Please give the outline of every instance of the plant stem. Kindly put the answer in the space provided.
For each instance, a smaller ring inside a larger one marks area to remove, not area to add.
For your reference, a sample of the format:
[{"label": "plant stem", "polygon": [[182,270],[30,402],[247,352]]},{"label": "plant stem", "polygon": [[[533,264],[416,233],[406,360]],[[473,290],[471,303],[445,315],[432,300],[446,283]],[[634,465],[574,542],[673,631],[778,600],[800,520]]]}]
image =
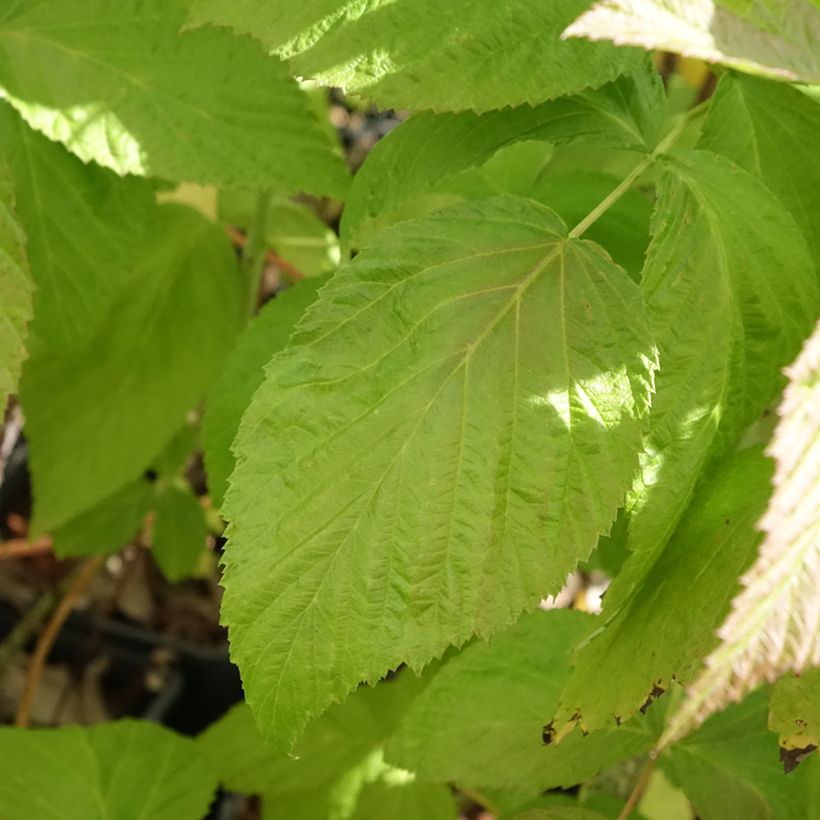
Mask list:
[{"label": "plant stem", "polygon": [[43,673],[48,655],[62,627],[72,610],[77,599],[87,587],[102,564],[103,556],[97,556],[84,561],[72,577],[71,583],[62,599],[54,611],[48,623],[39,638],[30,664],[24,690],[19,704],[15,722],[16,727],[27,727],[36,692]]},{"label": "plant stem", "polygon": [[623,809],[619,815],[618,820],[626,820],[635,808],[643,795],[648,785],[657,764],[658,754],[654,749],[649,754],[648,760],[625,805]]},{"label": "plant stem", "polygon": [[688,112],[669,132],[657,145],[652,152],[643,158],[614,190],[568,233],[570,238],[579,238],[617,201],[624,195],[645,171],[656,161],[659,156],[669,150],[689,123],[706,110],[707,100]]},{"label": "plant stem", "polygon": [[264,190],[258,194],[254,217],[249,229],[242,256],[242,268],[247,290],[247,305],[249,315],[253,315],[256,309],[260,282],[260,275],[265,262],[267,247],[267,230],[272,201],[272,191]]}]

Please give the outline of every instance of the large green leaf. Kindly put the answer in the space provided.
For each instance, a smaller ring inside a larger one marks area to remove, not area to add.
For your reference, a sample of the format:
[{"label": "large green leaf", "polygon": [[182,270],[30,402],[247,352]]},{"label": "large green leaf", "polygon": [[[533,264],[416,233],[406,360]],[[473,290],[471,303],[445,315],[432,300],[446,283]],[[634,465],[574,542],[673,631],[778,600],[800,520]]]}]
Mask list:
[{"label": "large green leaf", "polygon": [[768,81],[741,74],[727,73],[720,80],[705,123],[699,145],[708,150],[725,155],[741,166],[760,177],[791,212],[804,232],[816,261],[820,258],[820,159],[815,143],[820,129],[820,104],[802,92],[785,84]]},{"label": "large green leaf", "polygon": [[522,618],[512,631],[503,633],[489,644],[475,642],[449,661],[404,716],[398,730],[385,750],[388,762],[416,771],[421,778],[436,781],[444,780],[475,788],[517,789],[530,788],[534,791],[571,787],[608,766],[649,750],[655,737],[641,717],[620,727],[593,733],[586,737],[577,731],[558,745],[544,743],[545,722],[554,714],[561,691],[570,672],[569,657],[574,644],[588,631],[593,616],[571,611],[557,610],[549,612],[537,611]]},{"label": "large green leaf", "polygon": [[567,238],[566,228],[547,207],[509,196],[457,207],[383,231],[374,245],[332,279],[300,325],[290,347],[273,359],[243,421],[234,447],[239,459],[225,505],[229,526],[223,611],[248,698],[264,734],[279,746],[288,748],[306,721],[364,680],[375,680],[403,661],[418,669],[451,644],[461,644],[474,633],[488,637],[563,584],[566,574],[593,549],[600,533],[608,530],[634,473],[641,444],[641,420],[649,405],[654,357],[638,288],[594,244]]},{"label": "large green leaf", "polygon": [[563,693],[556,725],[563,731],[566,721],[578,720],[583,728],[592,729],[614,725],[638,711],[642,705],[667,688],[672,678],[688,683],[697,672],[702,659],[717,642],[715,634],[738,587],[738,577],[753,562],[761,536],[754,526],[767,505],[773,466],[756,448],[731,455],[703,481],[674,536],[656,558],[639,586],[617,613],[573,656],[574,670]]},{"label": "large green leaf", "polygon": [[320,127],[303,92],[289,79],[286,66],[265,55],[257,43],[214,29],[178,34],[186,16],[187,0],[19,0],[0,10],[0,85],[4,95],[34,128],[63,143],[84,160],[94,160],[119,172],[154,175],[172,179],[339,194],[345,189],[347,176],[343,162]]},{"label": "large green leaf", "polygon": [[787,670],[800,671],[820,663],[820,472],[820,324],[789,372],[790,382],[779,410],[781,417],[769,450],[777,464],[774,480],[775,490],[760,529],[766,533],[757,561],[742,580],[744,588],[733,601],[732,611],[720,628],[721,643],[706,660],[707,667],[688,691],[688,699],[675,716],[664,739],[672,740],[765,680],[773,681]]},{"label": "large green leaf", "polygon": [[479,0],[468,4],[444,3],[434,0],[395,3],[390,0],[311,0],[297,4],[289,0],[194,0],[191,23],[218,23],[258,37],[270,51],[289,57],[297,74],[371,96],[386,107],[444,110],[488,110],[508,105],[535,104],[609,81],[638,62],[641,56],[630,49],[616,49],[608,45],[561,41],[560,34],[587,5],[587,0],[509,0],[501,5],[497,0]]},{"label": "large green leaf", "polygon": [[740,817],[764,820],[816,820],[820,815],[820,759],[817,755],[801,764],[795,771],[785,774],[779,760],[776,736],[767,730],[767,692],[758,691],[707,721],[699,730],[672,746],[663,759],[664,768],[683,789],[692,802],[698,817],[704,820],[735,820]]},{"label": "large green leaf", "polygon": [[32,300],[33,284],[30,277],[24,251],[24,235],[14,210],[12,184],[5,167],[0,167],[0,293],[2,297],[0,304],[0,420],[2,420],[8,397],[16,391],[21,365],[26,354],[25,341],[27,325],[32,315]]},{"label": "large green leaf", "polygon": [[452,114],[421,113],[413,116],[401,124],[376,145],[355,177],[346,204],[340,229],[344,245],[360,244],[360,235],[381,215],[389,213],[414,196],[470,168],[481,165],[506,146],[525,140],[556,142],[583,139],[611,147],[651,148],[654,144],[663,107],[663,92],[659,77],[649,65],[642,70],[622,77],[602,88],[532,107],[528,105],[478,115],[471,112]]},{"label": "large green leaf", "polygon": [[193,742],[149,722],[123,721],[84,728],[72,726],[55,729],[36,729],[0,728],[0,757],[15,764],[7,767],[0,781],[0,815],[5,820],[135,820],[202,820],[216,788],[216,780],[207,767]]},{"label": "large green leaf", "polygon": [[63,351],[82,349],[105,320],[120,291],[134,275],[134,261],[142,252],[145,226],[153,205],[153,194],[148,184],[139,180],[121,180],[112,173],[84,165],[70,156],[64,149],[31,130],[8,105],[0,102],[0,149],[7,161],[14,182],[17,212],[28,233],[27,251],[32,277],[37,287],[34,297],[34,312],[37,318],[30,328],[30,348],[33,355],[47,352],[50,345]]},{"label": "large green leaf", "polygon": [[230,448],[238,429],[240,420],[254,393],[264,380],[264,368],[274,354],[285,346],[296,324],[308,306],[315,300],[318,289],[324,283],[324,279],[311,279],[293,286],[265,305],[240,338],[220,377],[209,393],[203,424],[203,442],[207,472],[209,493],[215,505],[221,506],[235,462]]},{"label": "large green leaf", "polygon": [[582,37],[675,52],[713,62],[723,63],[745,71],[766,74],[783,79],[820,82],[820,7],[812,0],[670,0],[601,0],[571,25],[564,34],[569,37]]},{"label": "large green leaf", "polygon": [[380,773],[379,750],[391,734],[405,710],[427,683],[428,675],[419,679],[406,670],[393,680],[383,682],[374,688],[362,687],[343,704],[331,707],[323,716],[310,725],[295,747],[293,757],[274,752],[261,736],[246,704],[238,705],[200,736],[199,743],[209,764],[223,786],[233,791],[262,795],[264,818],[295,820],[350,816],[363,784]]},{"label": "large green leaf", "polygon": [[662,361],[640,479],[633,494],[627,546],[636,553],[608,593],[605,615],[610,619],[629,598],[672,533],[709,458],[732,441],[762,412],[784,383],[780,369],[792,359],[818,311],[816,270],[798,226],[775,197],[750,175],[725,160],[704,152],[683,153],[667,162],[668,174],[662,179],[653,224],[653,240],[648,251],[642,284]]},{"label": "large green leaf", "polygon": [[[214,377],[241,328],[243,291],[230,246],[219,229],[188,209],[170,205],[153,209],[129,278],[122,282],[105,315],[97,318],[98,328],[82,348],[63,348],[37,316],[34,325],[44,342],[44,349],[31,357],[23,373],[20,394],[26,417],[35,499],[35,526],[39,532],[59,527],[137,479],[173,436]],[[63,302],[63,310],[71,314],[78,298],[80,311],[85,308],[80,290],[75,299]],[[66,154],[62,159],[66,165],[79,162]]]}]

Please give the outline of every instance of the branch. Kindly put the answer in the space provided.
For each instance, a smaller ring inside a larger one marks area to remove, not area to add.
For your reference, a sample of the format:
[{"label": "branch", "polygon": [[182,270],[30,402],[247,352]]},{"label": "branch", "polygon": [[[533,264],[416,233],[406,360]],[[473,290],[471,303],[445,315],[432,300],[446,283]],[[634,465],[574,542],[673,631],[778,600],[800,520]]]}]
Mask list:
[{"label": "branch", "polygon": [[103,556],[96,556],[83,562],[72,577],[71,582],[64,596],[54,611],[48,623],[39,638],[31,660],[23,693],[18,708],[14,725],[24,728],[28,726],[34,699],[45,665],[49,653],[61,629],[72,610],[78,598],[88,586],[103,562]]}]

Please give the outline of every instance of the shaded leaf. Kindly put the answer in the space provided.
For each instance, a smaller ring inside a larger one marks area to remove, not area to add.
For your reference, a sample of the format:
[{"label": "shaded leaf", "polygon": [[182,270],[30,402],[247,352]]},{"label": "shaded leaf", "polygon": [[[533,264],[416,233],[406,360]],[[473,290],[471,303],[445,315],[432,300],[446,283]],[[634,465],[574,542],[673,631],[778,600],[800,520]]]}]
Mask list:
[{"label": "shaded leaf", "polygon": [[8,767],[0,781],[0,815],[6,820],[25,820],[53,818],[61,820],[137,820],[149,817],[153,820],[200,820],[207,812],[216,784],[193,742],[150,722],[123,721],[87,727],[68,726],[57,729],[24,729],[0,727],[0,756],[7,761],[14,760],[16,765]]},{"label": "shaded leaf", "polygon": [[159,489],[156,504],[152,542],[152,552],[154,559],[164,575],[170,582],[177,582],[191,576],[197,567],[206,547],[207,527],[203,510],[198,500],[188,487],[180,487],[175,482]]},{"label": "shaded leaf", "polygon": [[[242,326],[242,288],[232,251],[221,231],[194,212],[179,206],[166,205],[154,210],[142,253],[133,262],[132,278],[123,285],[90,341],[79,350],[61,349],[57,343],[29,361],[23,375],[20,394],[27,421],[35,500],[35,529],[40,532],[57,528],[139,477],[165,447],[216,374]],[[38,318],[33,324],[46,339],[50,328],[42,326]],[[66,301],[62,309],[71,313],[74,302]]]},{"label": "shaded leaf", "polygon": [[180,180],[340,194],[348,183],[344,163],[314,117],[306,97],[278,60],[266,56],[255,42],[215,29],[178,33],[186,17],[187,0],[21,0],[0,11],[0,88],[31,126],[66,145],[83,160],[93,160],[117,171]]},{"label": "shaded leaf", "polygon": [[414,115],[394,129],[374,147],[354,179],[342,218],[341,233],[343,244],[358,246],[378,225],[378,217],[389,213],[415,196],[470,168],[480,166],[502,148],[526,140],[560,142],[578,139],[612,147],[652,148],[657,134],[663,92],[659,77],[648,64],[640,71],[624,76],[599,89],[544,103],[534,108],[527,105],[479,114],[474,113],[444,114],[422,113]]},{"label": "shaded leaf", "polygon": [[383,820],[383,818],[400,818],[406,820],[455,820],[457,813],[455,802],[449,788],[445,785],[418,783],[411,781],[391,783],[382,781],[370,783],[364,786],[355,809],[350,820]]},{"label": "shaded leaf", "polygon": [[386,750],[387,761],[414,771],[423,779],[452,781],[464,786],[480,788],[531,788],[538,791],[571,787],[608,766],[647,751],[656,738],[642,717],[615,729],[593,733],[586,737],[577,731],[558,745],[543,742],[550,737],[545,724],[556,710],[559,695],[570,672],[569,660],[572,647],[588,630],[593,616],[566,610],[554,610],[549,612],[537,611],[522,618],[512,630],[496,637],[490,644],[473,643],[447,662],[406,714]]},{"label": "shaded leaf", "polygon": [[685,792],[702,820],[735,820],[739,817],[756,818],[763,820],[804,820],[817,817],[818,797],[820,793],[820,758],[816,755],[789,774],[785,774],[780,764],[776,739],[766,728],[767,693],[758,691],[709,720],[697,731],[670,747],[662,759],[663,768]]},{"label": "shaded leaf", "polygon": [[562,584],[568,572],[594,548],[599,534],[609,529],[634,471],[650,393],[654,354],[636,285],[592,244],[567,238],[565,226],[545,207],[511,196],[459,207],[382,232],[377,242],[332,279],[300,325],[290,347],[274,358],[243,420],[234,448],[239,458],[225,505],[229,526],[223,611],[249,702],[264,734],[281,748],[290,746],[306,721],[364,680],[376,680],[403,661],[416,669],[473,634],[490,636]]},{"label": "shaded leaf", "polygon": [[781,418],[768,452],[775,460],[774,493],[760,525],[766,536],[756,562],[742,580],[743,588],[732,603],[732,611],[718,632],[722,642],[706,660],[706,668],[688,691],[688,698],[672,720],[664,738],[666,742],[681,736],[732,700],[737,700],[765,680],[773,681],[785,671],[820,665],[820,470],[820,325],[788,372],[790,380],[779,410]]},{"label": "shaded leaf", "polygon": [[816,218],[820,210],[820,154],[815,149],[816,136],[820,131],[820,104],[801,91],[786,85],[741,74],[726,73],[719,82],[705,123],[699,145],[708,150],[725,155],[742,167],[760,177],[790,211],[804,232],[815,259],[820,259],[820,221]]},{"label": "shaded leaf", "polygon": [[680,53],[710,62],[722,63],[746,71],[766,74],[786,80],[820,81],[820,53],[816,45],[820,37],[820,8],[811,0],[717,0],[601,0],[565,30],[565,37],[581,37]]},{"label": "shaded leaf", "polygon": [[2,421],[8,397],[16,392],[21,366],[26,354],[25,343],[28,323],[32,316],[33,284],[30,277],[24,250],[25,237],[14,210],[14,199],[11,181],[5,167],[0,167],[0,291],[2,298],[0,305],[0,421]]},{"label": "shaded leaf", "polygon": [[235,462],[231,449],[242,415],[247,408],[256,390],[264,382],[264,369],[274,354],[285,346],[296,324],[308,306],[315,300],[318,289],[324,283],[325,279],[314,279],[297,284],[267,303],[241,336],[219,379],[209,393],[203,423],[203,441],[210,496],[217,507],[221,506]]},{"label": "shaded leaf", "polygon": [[276,753],[261,737],[248,707],[243,704],[235,707],[200,736],[198,742],[220,783],[231,791],[262,795],[265,817],[286,817],[290,820],[314,820],[319,817],[348,816],[355,805],[363,783],[377,774],[382,767],[374,766],[374,758],[407,707],[427,683],[428,675],[421,679],[404,671],[394,680],[382,682],[374,688],[364,687],[352,694],[344,704],[333,706],[320,718],[310,725],[295,747],[293,757]]},{"label": "shaded leaf", "polygon": [[268,0],[264,5],[252,0],[194,0],[191,24],[213,23],[227,25],[258,38],[272,52],[289,58],[296,74],[372,97],[384,107],[444,110],[488,110],[508,105],[533,104],[605,83],[636,64],[641,56],[630,50],[618,50],[606,44],[561,41],[560,34],[586,7],[586,0],[553,0],[547,3],[528,0],[509,0],[503,5],[491,0],[479,0],[470,4],[441,3],[434,0],[395,3],[390,0],[319,0],[297,4],[287,0]]}]

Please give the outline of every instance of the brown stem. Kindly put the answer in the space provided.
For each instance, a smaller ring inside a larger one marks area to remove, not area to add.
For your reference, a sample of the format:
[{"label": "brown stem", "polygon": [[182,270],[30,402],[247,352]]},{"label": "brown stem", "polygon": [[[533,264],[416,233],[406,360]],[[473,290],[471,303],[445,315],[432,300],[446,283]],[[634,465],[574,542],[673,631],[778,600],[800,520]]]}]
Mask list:
[{"label": "brown stem", "polygon": [[658,755],[656,751],[651,750],[647,762],[626,803],[617,820],[626,820],[635,808],[643,795],[648,785],[657,764]]},{"label": "brown stem", "polygon": [[0,543],[0,561],[13,558],[28,557],[49,553],[52,548],[52,542],[50,537],[45,536],[34,542],[30,542],[25,539],[14,539]]},{"label": "brown stem", "polygon": [[[265,255],[266,262],[285,272],[292,280],[297,281],[304,279],[305,275],[301,270],[291,263],[277,254],[274,250],[268,249]],[[239,248],[244,248],[247,242],[247,237],[241,231],[229,225],[225,230],[230,240]]]},{"label": "brown stem", "polygon": [[102,563],[103,556],[96,556],[83,562],[75,573],[64,596],[56,608],[37,642],[28,671],[25,687],[19,705],[14,725],[27,728],[35,695],[44,670],[48,655],[62,627],[72,610],[77,599],[89,585]]}]

